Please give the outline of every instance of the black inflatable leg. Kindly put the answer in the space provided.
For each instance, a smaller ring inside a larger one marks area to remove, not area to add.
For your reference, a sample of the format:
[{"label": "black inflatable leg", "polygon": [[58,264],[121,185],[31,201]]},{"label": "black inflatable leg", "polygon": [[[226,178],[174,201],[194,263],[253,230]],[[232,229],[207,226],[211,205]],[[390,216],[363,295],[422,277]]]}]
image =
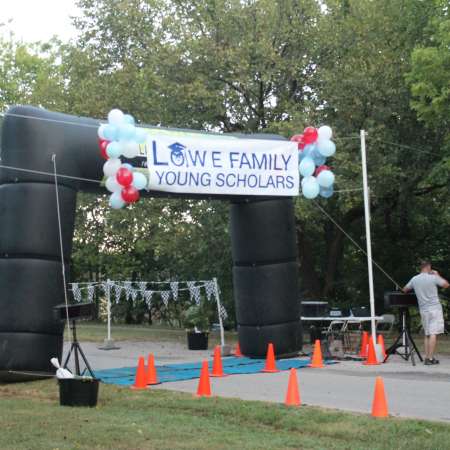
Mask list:
[{"label": "black inflatable leg", "polygon": [[[55,319],[53,308],[56,304],[64,302],[63,282],[60,258],[59,237],[56,208],[55,185],[40,183],[18,183],[0,185],[0,366],[0,378],[10,380],[23,379],[22,372],[54,372],[49,358],[56,357],[61,360],[63,324]],[[71,245],[74,223],[76,192],[71,188],[60,186],[59,191],[61,210],[63,221],[62,226],[65,255],[70,256]]]},{"label": "black inflatable leg", "polygon": [[231,226],[233,257],[233,279],[239,338],[241,349],[244,354],[251,357],[265,357],[268,343],[273,342],[277,356],[288,356],[298,352],[302,345],[302,333],[298,292],[298,274],[294,211],[291,198],[231,204]]}]

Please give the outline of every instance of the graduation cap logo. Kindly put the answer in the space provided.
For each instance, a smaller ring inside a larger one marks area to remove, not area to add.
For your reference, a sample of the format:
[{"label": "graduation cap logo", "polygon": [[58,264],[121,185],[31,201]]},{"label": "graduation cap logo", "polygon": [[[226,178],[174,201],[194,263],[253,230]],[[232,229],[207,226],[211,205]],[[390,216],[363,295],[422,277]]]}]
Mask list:
[{"label": "graduation cap logo", "polygon": [[178,142],[176,142],[172,144],[167,147],[171,150],[171,158],[177,160],[179,160],[183,158],[183,152],[186,147],[186,146]]}]

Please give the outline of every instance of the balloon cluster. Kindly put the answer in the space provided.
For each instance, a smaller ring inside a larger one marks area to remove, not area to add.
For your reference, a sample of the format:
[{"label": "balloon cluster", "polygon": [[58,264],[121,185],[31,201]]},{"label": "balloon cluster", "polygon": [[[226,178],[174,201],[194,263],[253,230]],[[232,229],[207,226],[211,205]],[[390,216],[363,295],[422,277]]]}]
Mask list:
[{"label": "balloon cluster", "polygon": [[106,188],[112,193],[109,200],[109,204],[112,208],[117,209],[121,208],[128,204],[133,203],[138,201],[140,197],[139,190],[144,189],[147,185],[147,177],[143,174],[134,170],[133,166],[122,162],[120,158],[122,156],[128,159],[134,158],[139,155],[139,144],[145,143],[146,139],[146,132],[140,128],[136,128],[134,119],[130,114],[125,114],[118,109],[112,109],[108,115],[108,124],[103,124],[98,128],[99,146],[103,158],[107,160],[103,166],[103,170],[106,177]]},{"label": "balloon cluster", "polygon": [[336,150],[335,143],[331,141],[332,133],[332,129],[328,126],[322,126],[318,129],[311,127],[307,127],[302,134],[292,136],[291,141],[298,142],[299,156],[299,170],[302,177],[301,184],[303,196],[309,199],[314,199],[319,195],[325,198],[330,198],[333,194],[333,185],[336,178],[330,168],[325,164],[327,158],[333,156]]}]

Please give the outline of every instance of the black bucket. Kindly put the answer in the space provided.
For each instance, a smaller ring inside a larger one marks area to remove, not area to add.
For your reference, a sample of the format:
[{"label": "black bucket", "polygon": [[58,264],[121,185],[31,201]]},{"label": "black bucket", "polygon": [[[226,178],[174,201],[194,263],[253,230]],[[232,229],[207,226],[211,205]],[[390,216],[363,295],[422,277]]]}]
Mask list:
[{"label": "black bucket", "polygon": [[94,378],[75,378],[59,379],[60,403],[61,406],[81,406],[94,407],[97,405],[99,385],[99,380]]},{"label": "black bucket", "polygon": [[188,349],[191,350],[207,350],[208,348],[208,333],[204,332],[200,333],[190,332],[187,333],[187,337]]}]

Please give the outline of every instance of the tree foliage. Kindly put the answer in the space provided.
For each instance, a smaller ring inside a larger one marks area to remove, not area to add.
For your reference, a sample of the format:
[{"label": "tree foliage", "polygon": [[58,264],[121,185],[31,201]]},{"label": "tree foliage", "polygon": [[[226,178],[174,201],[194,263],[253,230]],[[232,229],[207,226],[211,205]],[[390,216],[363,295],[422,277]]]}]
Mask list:
[{"label": "tree foliage", "polygon": [[[344,229],[360,247],[365,248],[359,148],[359,129],[367,132],[374,257],[400,285],[411,275],[418,257],[430,257],[444,273],[450,260],[447,241],[450,229],[450,215],[448,206],[449,146],[450,32],[448,2],[413,0],[195,0],[78,0],[82,15],[75,21],[80,34],[72,43],[27,44],[4,41],[0,42],[0,100],[3,107],[13,103],[32,103],[74,114],[102,117],[113,107],[119,107],[146,123],[227,132],[277,133],[288,137],[310,124],[329,124],[335,131],[338,152],[333,162],[339,192],[330,200],[308,201],[300,197],[296,201],[299,276],[303,298],[325,298],[344,304],[367,303],[366,256],[340,231]],[[192,279],[218,277],[228,309],[233,309],[227,205],[217,202],[182,200],[148,199],[124,211],[109,211],[104,196],[80,195],[73,257],[75,278]],[[376,269],[375,282],[379,299],[384,289],[393,289],[392,281]]]}]

